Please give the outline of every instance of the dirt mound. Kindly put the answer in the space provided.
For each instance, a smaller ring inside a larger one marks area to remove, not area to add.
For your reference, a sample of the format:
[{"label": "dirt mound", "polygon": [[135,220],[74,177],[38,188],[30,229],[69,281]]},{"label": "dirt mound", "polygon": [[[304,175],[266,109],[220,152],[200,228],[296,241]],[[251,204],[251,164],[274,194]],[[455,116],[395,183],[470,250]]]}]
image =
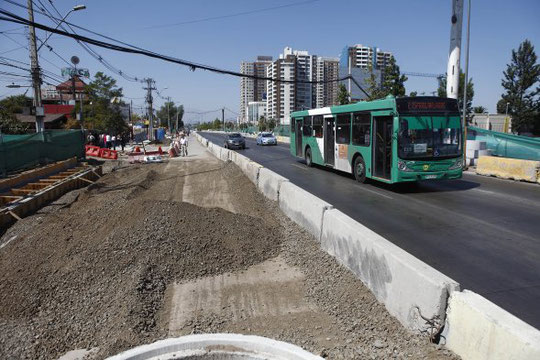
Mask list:
[{"label": "dirt mound", "polygon": [[111,354],[165,335],[162,327],[157,326],[166,286],[174,280],[180,281],[208,275],[243,269],[278,254],[280,235],[260,219],[233,213],[217,208],[203,208],[186,203],[152,200],[140,195],[161,179],[152,169],[123,183],[113,176],[105,182],[82,192],[76,201],[68,208],[55,210],[39,227],[27,232],[0,251],[0,333],[13,335],[0,337],[0,358],[55,358],[72,349],[99,346],[104,354]]}]

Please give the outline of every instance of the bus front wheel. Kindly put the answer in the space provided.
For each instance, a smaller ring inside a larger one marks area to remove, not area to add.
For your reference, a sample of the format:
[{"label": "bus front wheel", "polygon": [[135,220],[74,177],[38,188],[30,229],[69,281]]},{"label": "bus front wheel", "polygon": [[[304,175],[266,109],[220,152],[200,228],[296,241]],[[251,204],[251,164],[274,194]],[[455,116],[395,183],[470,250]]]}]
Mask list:
[{"label": "bus front wheel", "polygon": [[358,182],[365,183],[366,181],[366,168],[365,163],[362,157],[358,156],[355,160],[354,162],[353,171],[355,178]]},{"label": "bus front wheel", "polygon": [[311,149],[308,147],[305,152],[305,158],[306,164],[308,167],[312,167],[313,166],[312,162],[312,158]]}]

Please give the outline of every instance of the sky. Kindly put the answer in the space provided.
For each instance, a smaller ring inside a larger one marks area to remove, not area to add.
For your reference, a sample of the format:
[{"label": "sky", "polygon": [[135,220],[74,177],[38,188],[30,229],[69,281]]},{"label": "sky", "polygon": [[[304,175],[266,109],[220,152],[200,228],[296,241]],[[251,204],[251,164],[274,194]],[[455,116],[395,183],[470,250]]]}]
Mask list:
[{"label": "sky", "polygon": [[[161,0],[157,1],[135,0],[51,0],[61,13],[65,15],[74,5],[83,4],[88,8],[70,14],[67,21],[111,37],[152,51],[203,64],[239,71],[241,61],[253,61],[257,55],[269,55],[277,58],[286,46],[316,55],[338,57],[345,45],[361,44],[393,53],[402,72],[445,73],[448,59],[450,32],[451,0],[312,0],[251,1],[243,0]],[[473,80],[475,93],[472,105],[485,107],[493,113],[503,91],[501,80],[512,51],[525,39],[529,39],[540,57],[540,0],[472,0],[469,75]],[[240,95],[240,78],[196,70],[155,59],[93,47],[102,57],[125,73],[141,78],[152,77],[162,95],[184,105],[186,121],[209,121],[222,114],[216,111],[201,115],[195,113],[226,108],[226,119],[234,119],[239,111]],[[132,100],[136,110],[143,106],[145,92],[141,83],[128,81],[111,72],[82,49],[73,39],[53,35],[48,42],[61,57],[68,60],[74,55],[80,58],[79,67],[88,68],[92,77],[98,70],[114,77],[122,88],[127,101]],[[0,21],[0,55],[29,63],[27,45],[26,30],[16,24]],[[435,78],[410,77],[405,84],[408,93],[414,91],[429,95],[438,88]],[[60,75],[60,68],[67,66],[61,58],[44,48],[40,52],[42,68]],[[22,93],[26,90],[5,88],[16,79],[0,74],[0,97]],[[1,0],[0,8],[27,17],[26,10]],[[465,11],[461,63],[464,68],[466,17]],[[35,21],[54,26],[50,19],[35,13]],[[1,71],[24,73],[24,71],[0,66]],[[157,107],[165,101],[155,95]],[[52,11],[49,0],[40,1]],[[45,34],[39,29],[36,36],[44,38]],[[25,6],[27,0],[13,0]]]}]

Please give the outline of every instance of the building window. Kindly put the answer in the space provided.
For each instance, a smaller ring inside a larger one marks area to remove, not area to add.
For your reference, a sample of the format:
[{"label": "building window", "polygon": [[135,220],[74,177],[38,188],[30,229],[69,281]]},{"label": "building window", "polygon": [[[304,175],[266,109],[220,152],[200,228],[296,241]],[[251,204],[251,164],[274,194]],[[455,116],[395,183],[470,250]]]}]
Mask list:
[{"label": "building window", "polygon": [[323,136],[323,116],[321,115],[315,115],[317,116],[313,116],[313,130],[314,136],[318,138],[322,138]]},{"label": "building window", "polygon": [[350,112],[345,114],[341,114],[337,116],[336,127],[336,143],[341,144],[350,144],[351,115]]},{"label": "building window", "polygon": [[352,134],[352,141],[353,145],[366,146],[370,145],[371,122],[369,113],[356,113],[353,115]]}]

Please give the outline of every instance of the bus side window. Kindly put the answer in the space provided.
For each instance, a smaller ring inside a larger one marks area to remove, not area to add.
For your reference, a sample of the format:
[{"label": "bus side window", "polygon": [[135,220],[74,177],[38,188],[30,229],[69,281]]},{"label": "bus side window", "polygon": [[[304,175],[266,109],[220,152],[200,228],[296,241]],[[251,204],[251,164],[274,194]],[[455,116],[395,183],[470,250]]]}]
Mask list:
[{"label": "bus side window", "polygon": [[313,117],[313,136],[317,137],[318,138],[322,138],[323,136],[323,116],[321,115],[316,115],[314,116]]},{"label": "bus side window", "polygon": [[368,146],[370,145],[371,124],[370,115],[369,113],[355,113],[353,117],[352,136],[352,141],[353,145]]},{"label": "bus side window", "polygon": [[350,142],[351,119],[351,113],[347,113],[345,114],[340,114],[337,116],[336,129],[336,143],[341,144],[349,144]]},{"label": "bus side window", "polygon": [[312,136],[311,116],[307,116],[303,118],[303,136]]}]

